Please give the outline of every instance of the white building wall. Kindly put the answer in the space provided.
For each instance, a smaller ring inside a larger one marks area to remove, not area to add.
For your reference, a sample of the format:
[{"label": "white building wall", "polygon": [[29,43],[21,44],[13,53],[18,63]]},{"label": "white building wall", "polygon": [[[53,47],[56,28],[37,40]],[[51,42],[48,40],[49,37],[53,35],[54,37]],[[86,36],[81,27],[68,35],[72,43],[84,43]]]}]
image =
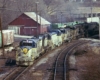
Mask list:
[{"label": "white building wall", "polygon": [[8,28],[10,30],[14,30],[14,34],[20,34],[20,27],[15,25],[11,26],[13,25],[9,25]]}]

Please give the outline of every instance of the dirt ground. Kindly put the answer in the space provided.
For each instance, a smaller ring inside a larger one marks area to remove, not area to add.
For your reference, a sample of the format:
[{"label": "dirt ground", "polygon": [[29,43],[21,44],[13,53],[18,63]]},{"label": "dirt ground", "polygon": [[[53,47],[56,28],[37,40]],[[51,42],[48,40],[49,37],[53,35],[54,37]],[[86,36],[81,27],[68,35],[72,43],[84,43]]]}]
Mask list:
[{"label": "dirt ground", "polygon": [[91,42],[82,46],[77,48],[76,53],[70,57],[70,69],[69,73],[70,75],[70,79],[68,80],[100,80],[100,42],[93,42],[95,41]]}]

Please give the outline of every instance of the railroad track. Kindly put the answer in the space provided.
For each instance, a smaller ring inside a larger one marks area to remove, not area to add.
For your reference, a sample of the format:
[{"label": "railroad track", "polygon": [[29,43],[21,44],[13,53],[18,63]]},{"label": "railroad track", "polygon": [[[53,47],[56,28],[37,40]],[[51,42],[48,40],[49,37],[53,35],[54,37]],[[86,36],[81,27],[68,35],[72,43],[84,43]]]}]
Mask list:
[{"label": "railroad track", "polygon": [[[24,67],[15,67],[17,68],[11,71],[13,72],[11,72],[4,78],[2,79],[5,80],[18,80],[21,76],[23,74],[30,69],[33,65],[32,66]],[[39,57],[41,58],[45,56],[44,54],[43,56]],[[39,59],[34,62],[36,63]],[[58,78],[57,80],[59,80]],[[66,44],[65,43],[65,45],[66,45]],[[60,55],[60,54],[59,53],[59,55]],[[57,72],[57,69],[56,70]],[[57,75],[57,74],[56,73],[56,75]],[[56,80],[56,79],[55,78],[55,80]],[[61,79],[60,78],[60,80],[61,80]]]},{"label": "railroad track", "polygon": [[[46,57],[44,56],[48,54],[45,54],[43,55],[40,57],[38,57],[40,58],[36,60],[35,61],[33,65],[26,67],[17,67],[13,69],[10,73],[3,78],[3,80],[18,80],[21,76],[22,75],[27,71],[38,61],[39,61],[39,59],[43,58],[44,57]],[[58,48],[57,46],[56,50]],[[60,48],[62,47],[61,45]],[[51,50],[50,52],[52,52]]]},{"label": "railroad track", "polygon": [[[67,71],[68,73],[69,68],[67,67],[69,67],[68,64],[68,58],[71,53],[73,53],[73,51],[77,46],[82,45],[82,44],[88,42],[86,41],[79,41],[75,42],[75,43],[70,45],[69,47],[65,47],[58,55],[55,62],[54,68],[54,72],[52,73],[52,77],[49,78],[49,80],[64,80],[68,80],[68,77],[69,77]],[[63,55],[62,56],[62,54],[63,54]],[[67,78],[67,79],[66,79],[66,78]]]},{"label": "railroad track", "polygon": [[4,78],[2,79],[5,80],[17,80],[20,76],[22,74],[29,68],[27,67],[16,67],[16,68],[11,71],[13,72],[11,72]]}]

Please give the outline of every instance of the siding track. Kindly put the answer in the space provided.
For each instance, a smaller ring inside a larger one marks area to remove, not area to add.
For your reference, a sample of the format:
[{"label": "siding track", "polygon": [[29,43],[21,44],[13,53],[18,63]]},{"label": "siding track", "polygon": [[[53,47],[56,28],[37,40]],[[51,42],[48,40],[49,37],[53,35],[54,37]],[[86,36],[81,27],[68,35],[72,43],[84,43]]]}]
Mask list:
[{"label": "siding track", "polygon": [[9,73],[3,80],[17,80],[18,78],[28,67],[16,67],[16,68],[12,70],[13,71]]}]

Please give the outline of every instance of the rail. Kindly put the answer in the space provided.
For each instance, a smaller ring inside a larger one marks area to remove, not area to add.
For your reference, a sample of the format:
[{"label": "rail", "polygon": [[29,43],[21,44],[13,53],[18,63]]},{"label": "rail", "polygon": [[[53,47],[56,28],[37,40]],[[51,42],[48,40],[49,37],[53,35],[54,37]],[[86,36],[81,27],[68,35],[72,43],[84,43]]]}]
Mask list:
[{"label": "rail", "polygon": [[[71,54],[74,49],[78,46],[86,42],[87,41],[83,42],[85,41],[79,41],[77,42],[76,42],[70,46],[69,47],[65,47],[62,51],[63,52],[60,52],[56,59],[54,70],[54,73],[53,80],[66,80],[66,75],[67,77],[66,73],[68,69],[65,68],[68,68],[66,63],[67,57],[68,59],[69,54]],[[62,56],[62,54],[63,54],[63,55]]]}]

